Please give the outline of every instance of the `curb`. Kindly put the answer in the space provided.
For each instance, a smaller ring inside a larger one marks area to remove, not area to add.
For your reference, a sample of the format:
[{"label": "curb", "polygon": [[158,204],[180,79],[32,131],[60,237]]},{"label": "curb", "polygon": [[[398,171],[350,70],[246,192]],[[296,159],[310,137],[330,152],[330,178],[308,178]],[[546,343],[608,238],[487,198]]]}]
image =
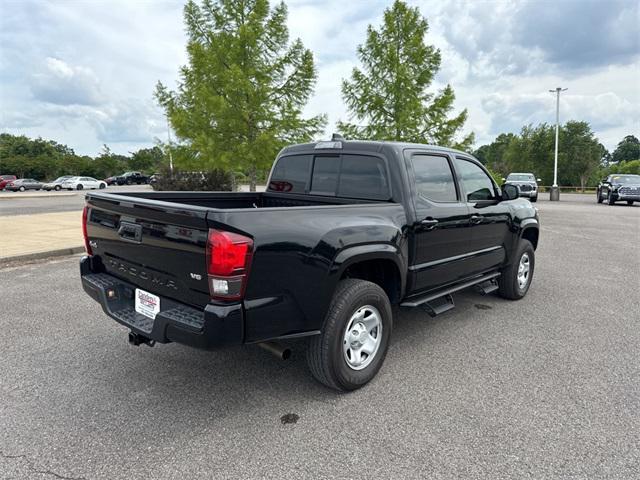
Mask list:
[{"label": "curb", "polygon": [[21,262],[25,262],[55,257],[72,255],[84,252],[85,248],[82,246],[77,247],[72,247],[47,251],[28,254],[10,256],[8,257],[0,257],[0,267],[10,263]]},{"label": "curb", "polygon": [[66,192],[62,193],[39,194],[29,195],[18,195],[0,194],[0,200],[12,200],[17,199],[38,198],[61,197],[75,196],[77,194],[73,192]]}]

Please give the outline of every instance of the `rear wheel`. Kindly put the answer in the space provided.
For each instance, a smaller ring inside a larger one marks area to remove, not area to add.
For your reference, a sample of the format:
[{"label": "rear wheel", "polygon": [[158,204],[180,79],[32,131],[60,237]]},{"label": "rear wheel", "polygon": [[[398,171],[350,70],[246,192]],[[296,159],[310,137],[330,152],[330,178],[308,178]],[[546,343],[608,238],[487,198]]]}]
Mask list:
[{"label": "rear wheel", "polygon": [[102,183],[100,183],[99,187],[100,189],[104,189],[106,186],[106,184]]},{"label": "rear wheel", "polygon": [[76,188],[77,190],[81,190],[83,189],[83,185],[82,184],[78,184]]},{"label": "rear wheel", "polygon": [[387,352],[393,324],[390,302],[384,290],[374,283],[357,279],[347,279],[339,282],[323,325],[322,333],[310,339],[307,354],[307,360],[310,371],[317,380],[331,388],[343,391],[355,390],[363,386],[375,376],[381,367]]},{"label": "rear wheel", "polygon": [[521,239],[516,250],[513,262],[503,270],[501,275],[498,280],[499,288],[499,294],[503,297],[508,299],[517,300],[523,298],[526,294],[530,286],[534,272],[535,262],[535,252],[533,246],[529,240]]},{"label": "rear wheel", "polygon": [[634,203],[634,201],[632,200],[627,200],[627,205],[633,205]]}]

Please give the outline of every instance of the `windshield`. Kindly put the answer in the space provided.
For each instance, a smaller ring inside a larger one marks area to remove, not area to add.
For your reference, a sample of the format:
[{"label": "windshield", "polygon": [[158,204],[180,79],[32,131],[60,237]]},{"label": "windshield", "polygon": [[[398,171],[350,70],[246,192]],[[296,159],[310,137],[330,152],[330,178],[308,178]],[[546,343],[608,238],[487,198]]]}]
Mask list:
[{"label": "windshield", "polygon": [[640,175],[617,175],[612,177],[612,183],[625,184],[640,184]]},{"label": "windshield", "polygon": [[58,178],[52,183],[56,183],[63,182],[65,180],[72,178],[72,177],[67,176],[63,176]]},{"label": "windshield", "polygon": [[507,180],[516,181],[529,181],[533,182],[535,181],[535,177],[531,174],[510,174],[507,178]]}]

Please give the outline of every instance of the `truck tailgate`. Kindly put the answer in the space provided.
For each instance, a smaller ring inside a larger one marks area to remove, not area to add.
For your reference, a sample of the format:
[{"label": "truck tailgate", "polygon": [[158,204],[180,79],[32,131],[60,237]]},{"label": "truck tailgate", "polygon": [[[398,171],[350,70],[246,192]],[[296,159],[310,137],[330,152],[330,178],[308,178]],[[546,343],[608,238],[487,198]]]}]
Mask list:
[{"label": "truck tailgate", "polygon": [[204,307],[209,301],[206,266],[207,208],[196,206],[101,193],[89,193],[86,198],[88,211],[87,232],[93,255],[100,259],[106,272],[151,293],[170,298],[198,307]]}]

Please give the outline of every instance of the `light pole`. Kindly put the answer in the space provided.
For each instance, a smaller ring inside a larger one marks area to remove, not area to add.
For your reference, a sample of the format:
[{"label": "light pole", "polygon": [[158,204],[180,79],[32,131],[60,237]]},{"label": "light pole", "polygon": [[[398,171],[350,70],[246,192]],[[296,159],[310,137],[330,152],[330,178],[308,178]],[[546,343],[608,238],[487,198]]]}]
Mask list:
[{"label": "light pole", "polygon": [[171,174],[173,174],[173,163],[171,149],[171,139],[169,121],[167,115],[166,119],[167,127],[167,132],[169,147],[168,149],[169,153],[169,165]]},{"label": "light pole", "polygon": [[555,148],[554,171],[554,177],[553,184],[550,190],[550,201],[559,201],[559,188],[557,182],[558,158],[559,130],[559,108],[560,92],[568,90],[565,88],[558,87],[554,90],[549,90],[549,92],[556,93],[556,120],[555,143]]}]

